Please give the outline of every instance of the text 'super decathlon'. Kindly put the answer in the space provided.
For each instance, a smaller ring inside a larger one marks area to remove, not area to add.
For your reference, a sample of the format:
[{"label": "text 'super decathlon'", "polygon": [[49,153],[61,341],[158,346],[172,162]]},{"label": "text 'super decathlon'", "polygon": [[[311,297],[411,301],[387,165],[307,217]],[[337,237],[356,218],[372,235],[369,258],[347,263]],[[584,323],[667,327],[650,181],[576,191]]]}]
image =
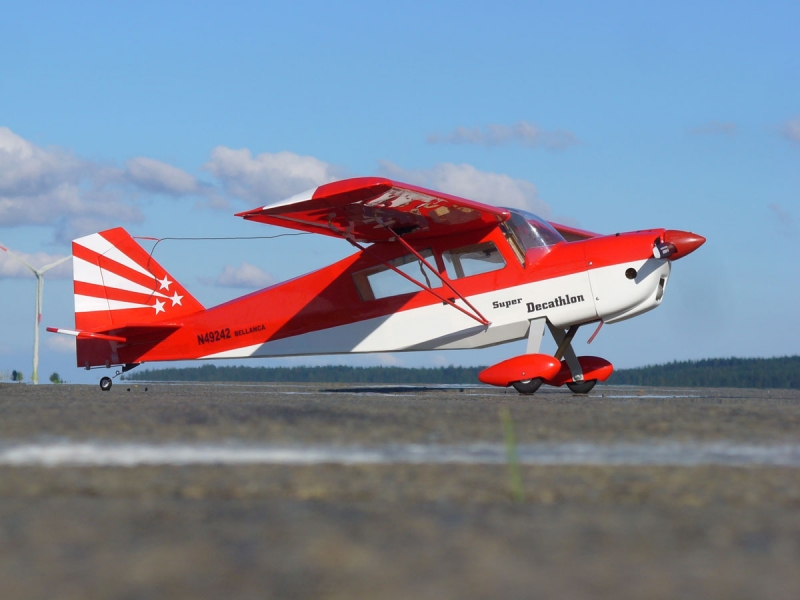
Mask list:
[{"label": "text 'super decathlon'", "polygon": [[559,296],[553,300],[541,303],[527,302],[527,310],[529,313],[567,305],[577,303],[584,302],[584,295],[573,296],[567,295],[565,297]]}]

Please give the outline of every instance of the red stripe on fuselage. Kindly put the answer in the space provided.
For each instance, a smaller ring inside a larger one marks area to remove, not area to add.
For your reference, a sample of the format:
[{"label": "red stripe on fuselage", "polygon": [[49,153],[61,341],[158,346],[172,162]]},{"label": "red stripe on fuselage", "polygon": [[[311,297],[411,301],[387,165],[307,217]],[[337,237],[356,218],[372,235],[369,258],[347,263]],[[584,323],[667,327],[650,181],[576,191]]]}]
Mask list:
[{"label": "red stripe on fuselage", "polygon": [[655,240],[664,234],[664,229],[652,229],[594,238],[581,242],[585,246],[586,256],[590,268],[599,268],[627,262],[634,260],[653,257],[653,248]]}]

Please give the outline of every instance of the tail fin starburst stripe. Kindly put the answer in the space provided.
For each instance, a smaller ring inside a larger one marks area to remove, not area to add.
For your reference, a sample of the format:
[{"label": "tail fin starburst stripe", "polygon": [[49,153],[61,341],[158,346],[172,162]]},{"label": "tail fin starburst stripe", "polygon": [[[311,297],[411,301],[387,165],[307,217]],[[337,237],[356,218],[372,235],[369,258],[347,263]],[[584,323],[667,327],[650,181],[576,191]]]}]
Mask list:
[{"label": "tail fin starburst stripe", "polygon": [[175,319],[202,310],[203,306],[181,286],[123,229],[118,228],[87,236],[73,241],[73,263],[76,328],[105,331],[126,326],[130,323],[144,323]]}]

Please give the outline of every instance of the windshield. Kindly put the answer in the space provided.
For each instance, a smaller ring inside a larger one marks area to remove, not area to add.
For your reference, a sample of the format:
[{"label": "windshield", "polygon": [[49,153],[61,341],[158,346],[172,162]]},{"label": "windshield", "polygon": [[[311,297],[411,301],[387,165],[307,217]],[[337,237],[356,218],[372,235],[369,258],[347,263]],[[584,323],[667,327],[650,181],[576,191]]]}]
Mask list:
[{"label": "windshield", "polygon": [[511,214],[510,220],[506,222],[508,226],[523,247],[526,252],[531,249],[538,248],[544,248],[553,246],[565,240],[548,222],[534,214],[518,209],[507,209]]}]

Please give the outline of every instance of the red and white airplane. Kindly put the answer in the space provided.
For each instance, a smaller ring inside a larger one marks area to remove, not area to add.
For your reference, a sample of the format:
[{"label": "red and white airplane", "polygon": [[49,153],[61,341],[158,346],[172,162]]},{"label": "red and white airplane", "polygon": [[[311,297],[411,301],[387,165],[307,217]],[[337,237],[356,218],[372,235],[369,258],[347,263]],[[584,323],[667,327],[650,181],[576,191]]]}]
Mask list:
[{"label": "red and white airplane", "polygon": [[[144,362],[479,348],[527,338],[527,352],[485,369],[478,378],[484,383],[505,387],[513,385],[522,394],[532,394],[540,385],[567,386],[575,393],[588,393],[597,382],[607,380],[614,367],[599,357],[577,356],[571,342],[580,325],[619,322],[653,309],[662,302],[673,261],[695,251],[706,239],[684,231],[653,229],[605,236],[548,222],[523,211],[492,206],[382,178],[355,178],[327,184],[277,203],[237,214],[248,220],[341,238],[359,249],[355,254],[316,271],[207,309],[120,227],[73,240],[75,329],[47,328],[52,332],[77,336],[77,365],[84,368],[122,366],[122,373]],[[558,345],[554,356],[538,353],[547,327]],[[112,378],[102,377],[101,388],[110,390]]]}]

